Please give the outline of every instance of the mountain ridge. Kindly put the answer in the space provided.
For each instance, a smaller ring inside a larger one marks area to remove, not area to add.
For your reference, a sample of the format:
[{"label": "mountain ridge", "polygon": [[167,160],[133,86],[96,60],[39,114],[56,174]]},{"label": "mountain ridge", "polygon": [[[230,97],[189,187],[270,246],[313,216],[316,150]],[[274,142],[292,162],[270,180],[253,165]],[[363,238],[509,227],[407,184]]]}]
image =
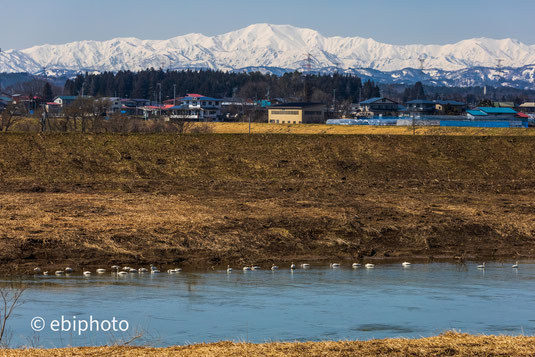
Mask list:
[{"label": "mountain ridge", "polygon": [[[214,36],[195,33],[175,37],[165,40],[144,40],[133,37],[124,37],[103,41],[84,40],[58,45],[40,45],[21,50],[10,50],[0,53],[0,72],[26,72],[36,74],[46,69],[47,73],[88,71],[93,72],[128,70],[138,71],[149,68],[190,69],[209,69],[231,71],[255,68],[272,68],[285,71],[306,70],[331,73],[338,71],[357,73],[365,69],[387,73],[397,72],[407,69],[421,69],[421,58],[426,71],[453,72],[477,68],[495,68],[499,71],[505,68],[518,69],[535,64],[535,45],[528,45],[514,39],[473,38],[446,45],[392,45],[361,37],[324,36],[312,29],[295,27],[290,25],[275,25],[263,23],[251,25],[238,30]],[[516,85],[532,88],[535,84],[533,72]],[[503,82],[511,82],[513,78],[504,76]],[[440,83],[442,78],[435,78]],[[514,78],[520,77],[515,73]]]}]

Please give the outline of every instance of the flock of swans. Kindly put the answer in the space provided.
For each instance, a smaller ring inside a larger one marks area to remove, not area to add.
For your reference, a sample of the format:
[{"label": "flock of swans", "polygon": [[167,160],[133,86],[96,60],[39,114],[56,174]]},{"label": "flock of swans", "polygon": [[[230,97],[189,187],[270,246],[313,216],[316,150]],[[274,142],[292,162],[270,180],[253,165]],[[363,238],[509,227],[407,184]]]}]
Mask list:
[{"label": "flock of swans", "polygon": [[[144,268],[135,269],[128,266],[121,268],[114,264],[111,268],[112,273],[121,276],[132,274],[142,274],[144,273],[159,274],[160,270],[155,266],[151,264],[150,269]],[[67,267],[63,270],[54,271],[56,276],[60,276],[73,273],[75,269]],[[253,271],[262,270],[261,266],[252,265],[250,266],[245,266],[241,269],[244,271]],[[176,268],[172,269],[168,269],[166,273],[171,274],[182,272],[182,268]],[[50,274],[47,270],[43,272],[38,266],[34,270],[34,274],[40,274],[41,272],[46,276]],[[341,268],[341,263],[330,263],[330,269],[337,269]],[[366,263],[363,268],[370,269],[374,269],[376,264]],[[91,276],[92,272],[88,270],[82,269],[82,274],[85,276]],[[95,270],[97,274],[104,274],[108,270],[101,268]],[[299,266],[303,269],[309,269],[311,265],[307,263],[303,263]],[[357,269],[363,266],[361,263],[353,263],[351,268]],[[410,262],[404,262],[400,265],[405,268],[412,266]],[[477,269],[482,270],[486,269],[485,263],[481,263],[483,264],[477,265]],[[291,271],[296,270],[297,266],[292,262],[290,266]],[[279,270],[278,266],[273,264],[270,269],[273,271]],[[511,267],[514,269],[518,269],[519,265],[518,261]],[[226,270],[228,274],[234,270],[228,265]]]}]

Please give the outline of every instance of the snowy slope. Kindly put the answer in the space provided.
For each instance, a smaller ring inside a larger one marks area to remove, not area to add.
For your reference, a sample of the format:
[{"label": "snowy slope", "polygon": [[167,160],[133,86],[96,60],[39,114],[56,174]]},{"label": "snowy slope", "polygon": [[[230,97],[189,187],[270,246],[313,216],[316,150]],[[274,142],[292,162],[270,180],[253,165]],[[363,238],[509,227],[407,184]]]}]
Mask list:
[{"label": "snowy slope", "polygon": [[[535,63],[535,46],[530,46],[511,39],[496,40],[484,38],[466,40],[458,43],[441,46],[435,45],[391,45],[364,38],[325,37],[316,31],[284,25],[257,24],[226,34],[210,37],[199,34],[191,34],[166,40],[142,40],[134,38],[120,38],[107,41],[82,41],[59,45],[48,45],[38,46],[19,51],[8,51],[0,54],[0,72],[26,72],[35,73],[44,67],[54,72],[140,70],[152,67],[177,69],[186,68],[206,68],[226,70],[236,70],[256,68],[294,70],[300,70],[306,67],[306,53],[312,54],[312,70],[333,69],[339,68],[344,70],[369,69],[384,72],[400,71],[406,68],[420,68],[419,58],[425,57],[425,69],[435,69],[439,72],[455,72],[478,67],[495,68],[500,58],[503,68],[520,68]],[[440,82],[442,78],[435,78]]]}]

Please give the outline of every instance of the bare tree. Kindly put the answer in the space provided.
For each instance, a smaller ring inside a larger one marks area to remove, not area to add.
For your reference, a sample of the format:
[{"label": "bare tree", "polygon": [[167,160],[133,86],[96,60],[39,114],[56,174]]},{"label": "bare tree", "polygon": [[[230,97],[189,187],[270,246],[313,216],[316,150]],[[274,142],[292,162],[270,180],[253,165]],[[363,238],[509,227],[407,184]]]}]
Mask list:
[{"label": "bare tree", "polygon": [[80,128],[82,132],[86,132],[89,127],[88,123],[90,118],[94,118],[94,101],[92,98],[82,97],[78,97],[70,104],[66,107],[63,111],[65,118],[73,118],[74,124],[74,131],[78,129],[77,119],[80,119]]},{"label": "bare tree", "polygon": [[7,347],[9,343],[7,335],[7,323],[12,314],[15,309],[24,302],[20,299],[27,287],[22,284],[18,284],[12,283],[8,285],[0,287],[0,347]]},{"label": "bare tree", "polygon": [[2,113],[0,117],[0,131],[6,132],[15,124],[22,119],[22,116],[25,112],[25,108],[20,105],[11,102],[5,109]]}]

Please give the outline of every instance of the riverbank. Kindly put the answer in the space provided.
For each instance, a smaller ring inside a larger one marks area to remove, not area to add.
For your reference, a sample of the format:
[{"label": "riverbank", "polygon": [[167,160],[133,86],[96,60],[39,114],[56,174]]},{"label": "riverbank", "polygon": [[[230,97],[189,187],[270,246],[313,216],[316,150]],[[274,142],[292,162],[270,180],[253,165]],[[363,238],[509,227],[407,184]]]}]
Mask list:
[{"label": "riverbank", "polygon": [[535,165],[535,138],[524,137],[262,135],[101,135],[59,134],[55,135],[3,134],[0,141],[0,253],[1,273],[18,274],[30,273],[35,265],[51,271],[68,266],[78,269],[110,266],[114,264],[140,266],[155,263],[161,266],[202,267],[208,268],[257,264],[288,264],[292,261],[328,261],[332,259],[354,261],[420,259],[424,261],[445,260],[516,260],[535,257]]},{"label": "riverbank", "polygon": [[392,339],[365,341],[324,342],[314,343],[281,343],[253,344],[225,342],[178,347],[163,348],[125,347],[120,346],[85,348],[73,348],[50,350],[31,349],[27,350],[0,350],[1,354],[5,356],[38,357],[43,356],[94,356],[98,355],[121,356],[201,356],[205,357],[218,356],[324,356],[429,356],[505,356],[513,357],[520,356],[532,356],[535,349],[535,338],[522,336],[517,337],[501,336],[475,336],[450,332],[436,337],[417,339]]}]

